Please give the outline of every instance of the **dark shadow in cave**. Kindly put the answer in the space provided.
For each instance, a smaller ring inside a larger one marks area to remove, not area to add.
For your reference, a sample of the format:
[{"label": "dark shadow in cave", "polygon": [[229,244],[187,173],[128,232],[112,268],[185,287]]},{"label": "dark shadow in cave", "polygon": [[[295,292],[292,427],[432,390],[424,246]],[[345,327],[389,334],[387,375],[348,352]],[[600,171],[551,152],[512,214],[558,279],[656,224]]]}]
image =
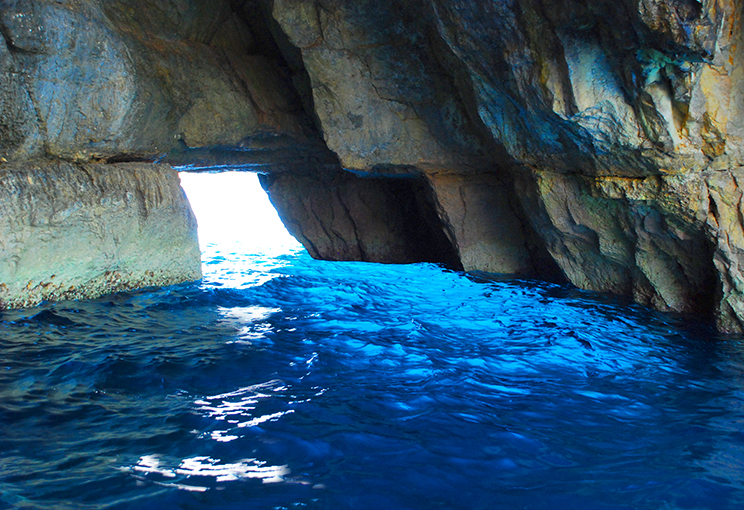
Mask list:
[{"label": "dark shadow in cave", "polygon": [[350,172],[339,171],[332,173],[309,174],[301,175],[279,174],[260,175],[260,181],[290,232],[305,246],[314,258],[330,260],[353,260],[388,263],[434,262],[458,270],[462,268],[456,248],[445,232],[432,202],[426,181],[416,177],[379,178],[358,176]]}]

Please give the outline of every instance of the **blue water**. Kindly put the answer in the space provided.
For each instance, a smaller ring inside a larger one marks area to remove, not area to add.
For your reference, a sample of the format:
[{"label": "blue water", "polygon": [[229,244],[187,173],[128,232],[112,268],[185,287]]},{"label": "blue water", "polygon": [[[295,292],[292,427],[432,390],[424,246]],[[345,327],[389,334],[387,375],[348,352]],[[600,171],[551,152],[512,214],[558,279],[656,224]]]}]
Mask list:
[{"label": "blue water", "polygon": [[304,251],[245,253],[238,244],[206,246],[204,281],[158,290],[120,294],[91,302],[60,303],[0,314],[0,508],[233,509],[739,509],[744,507],[744,343],[740,337],[718,337],[710,328],[562,286],[521,281],[487,281],[428,264],[396,266],[313,261]]}]

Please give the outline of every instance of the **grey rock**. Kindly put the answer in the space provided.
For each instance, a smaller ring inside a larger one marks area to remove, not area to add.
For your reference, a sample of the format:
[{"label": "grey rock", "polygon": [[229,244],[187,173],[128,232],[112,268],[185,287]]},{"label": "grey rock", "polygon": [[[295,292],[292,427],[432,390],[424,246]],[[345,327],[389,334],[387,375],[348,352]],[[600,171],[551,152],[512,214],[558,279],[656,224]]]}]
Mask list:
[{"label": "grey rock", "polygon": [[260,177],[263,185],[289,232],[299,240],[313,257],[326,260],[380,262],[384,263],[439,262],[460,268],[458,255],[442,228],[432,203],[428,200],[427,185],[423,180],[414,178],[389,179],[360,177],[348,172],[338,171],[303,175],[281,174]]},{"label": "grey rock", "polygon": [[256,134],[280,132],[303,140],[316,135],[289,78],[278,64],[255,48],[250,27],[241,10],[226,0],[215,2],[192,0],[176,2],[148,1],[144,2],[79,0],[73,2],[5,0],[0,9],[0,27],[5,43],[0,51],[0,81],[4,81],[0,111],[3,157],[8,160],[55,156],[69,160],[154,159],[182,145],[197,147],[221,144],[235,144]]},{"label": "grey rock", "polygon": [[136,164],[101,165],[91,164],[78,165],[56,161],[40,161],[0,166],[0,309],[35,305],[45,300],[89,299],[113,292],[153,286],[162,286],[196,280],[202,276],[195,219],[178,180],[177,173],[167,166]]},{"label": "grey rock", "polygon": [[[433,260],[466,269],[567,280],[584,289],[621,294],[663,310],[716,315],[721,330],[739,331],[744,328],[744,277],[739,268],[741,217],[739,175],[744,163],[744,19],[741,1],[647,0],[513,0],[505,3],[474,0],[215,0],[69,0],[0,0],[0,163],[20,164],[41,157],[87,163],[159,159],[190,170],[216,166],[257,170],[287,226],[317,258],[390,262]],[[76,180],[59,161],[60,178]]]}]

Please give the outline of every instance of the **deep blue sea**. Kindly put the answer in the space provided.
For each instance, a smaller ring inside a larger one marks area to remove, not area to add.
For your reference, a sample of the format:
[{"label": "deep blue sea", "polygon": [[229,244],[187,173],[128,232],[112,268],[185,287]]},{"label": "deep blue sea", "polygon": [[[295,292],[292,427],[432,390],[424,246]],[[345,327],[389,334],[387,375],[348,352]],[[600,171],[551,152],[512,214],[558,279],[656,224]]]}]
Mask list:
[{"label": "deep blue sea", "polygon": [[383,265],[313,261],[296,243],[273,249],[242,241],[203,242],[205,276],[203,281],[157,290],[119,294],[91,302],[68,302],[0,313],[0,508],[91,509],[468,509],[603,510],[744,509],[744,340],[716,335],[712,328],[565,286],[470,276],[431,264]]}]

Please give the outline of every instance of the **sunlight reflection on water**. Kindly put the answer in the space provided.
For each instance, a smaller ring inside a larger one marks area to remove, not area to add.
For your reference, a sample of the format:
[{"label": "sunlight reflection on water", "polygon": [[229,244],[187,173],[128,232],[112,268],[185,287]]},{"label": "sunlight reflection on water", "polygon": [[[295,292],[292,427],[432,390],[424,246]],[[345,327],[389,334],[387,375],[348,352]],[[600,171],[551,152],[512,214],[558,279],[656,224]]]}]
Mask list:
[{"label": "sunlight reflection on water", "polygon": [[433,509],[546,510],[739,510],[744,507],[744,344],[741,337],[720,337],[710,328],[565,286],[526,281],[492,281],[425,263],[399,266],[315,261],[295,243],[287,252],[255,251],[256,239],[244,246],[213,244],[202,231],[205,277],[202,282],[114,295],[92,301],[45,304],[37,308],[0,312],[0,508],[71,510],[160,510],[164,508],[423,510]]},{"label": "sunlight reflection on water", "polygon": [[[254,458],[225,463],[220,460],[205,456],[199,456],[183,459],[176,467],[174,461],[165,461],[163,455],[149,454],[140,457],[136,465],[121,468],[124,472],[129,472],[139,480],[188,491],[204,492],[214,484],[198,485],[198,481],[213,478],[215,483],[239,481],[251,479],[259,479],[264,483],[283,483],[291,472],[287,465],[273,466]],[[205,432],[198,435],[199,440],[210,440],[222,443],[226,443],[242,438],[237,429],[257,426],[264,423],[278,420],[283,416],[294,413],[294,409],[264,414],[255,411],[262,400],[268,400],[288,390],[287,385],[279,380],[272,380],[265,383],[253,385],[227,393],[199,398],[193,402],[195,412],[204,417],[224,423],[221,427],[217,424]],[[163,480],[179,478],[175,481]]]},{"label": "sunlight reflection on water", "polygon": [[[258,479],[265,483],[281,483],[290,472],[287,466],[268,466],[265,462],[254,459],[246,459],[233,463],[223,463],[218,459],[202,456],[184,459],[175,467],[157,455],[144,455],[134,466],[121,468],[124,472],[130,472],[138,479],[159,485],[188,491],[203,492],[207,491],[213,483],[206,486],[183,482],[192,482],[195,477],[197,481],[212,478],[215,483],[237,481],[251,479]],[[163,481],[167,479],[172,479],[175,481]]]}]

